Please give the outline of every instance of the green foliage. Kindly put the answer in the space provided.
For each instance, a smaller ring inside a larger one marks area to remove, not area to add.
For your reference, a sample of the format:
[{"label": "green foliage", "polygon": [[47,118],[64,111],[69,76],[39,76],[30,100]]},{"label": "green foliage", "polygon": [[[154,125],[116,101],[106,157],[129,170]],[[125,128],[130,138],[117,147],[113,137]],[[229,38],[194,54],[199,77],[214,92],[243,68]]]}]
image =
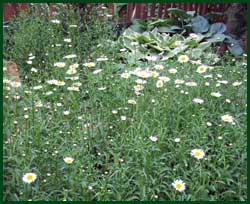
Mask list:
[{"label": "green foliage", "polygon": [[228,50],[233,54],[233,55],[238,56],[242,55],[244,52],[243,48],[241,46],[240,40],[237,40],[229,36],[226,36],[226,38],[225,42],[227,45]]},{"label": "green foliage", "polygon": [[[33,66],[40,70],[48,72],[51,70],[51,64],[62,57],[59,52],[55,52],[55,50],[65,49],[66,47],[70,46],[68,50],[69,54],[73,53],[79,55],[82,62],[87,59],[93,57],[95,54],[97,49],[101,50],[104,49],[100,44],[109,39],[113,40],[115,36],[113,31],[115,30],[111,25],[107,23],[107,18],[100,22],[94,9],[92,15],[87,18],[81,19],[80,18],[73,7],[65,9],[62,5],[58,4],[57,9],[61,11],[56,18],[61,22],[58,24],[52,22],[54,17],[47,14],[47,8],[42,3],[42,6],[36,5],[31,6],[28,13],[21,13],[15,20],[11,21],[8,27],[4,32],[4,59],[15,61],[22,76],[30,77],[30,69],[27,65],[28,57],[31,52],[33,56],[39,56],[38,60],[34,61]],[[68,45],[62,45],[62,40],[69,38],[73,41]],[[39,11],[44,13],[47,15],[38,15]],[[86,9],[80,12],[86,13]],[[51,41],[52,38],[56,40]]]},{"label": "green foliage", "polygon": [[240,56],[245,52],[241,46],[240,41],[236,40],[226,33],[226,25],[223,23],[214,23],[210,25],[208,20],[205,18],[212,18],[212,16],[216,16],[221,15],[216,13],[211,13],[205,16],[205,17],[198,15],[194,17],[195,11],[185,11],[181,9],[175,8],[169,8],[168,11],[171,15],[171,17],[166,19],[151,19],[147,21],[140,20],[134,19],[131,26],[129,28],[134,31],[138,33],[142,34],[147,31],[148,33],[156,28],[159,33],[167,33],[173,35],[177,33],[182,34],[186,36],[192,32],[203,35],[204,40],[208,41],[207,45],[214,45],[217,43],[221,43],[223,42],[227,44],[227,47],[231,54],[235,56]]},{"label": "green foliage", "polygon": [[[29,44],[22,41],[21,36],[28,38],[24,34],[25,29],[17,28],[23,34],[3,35],[11,42],[15,42],[24,49],[14,53],[15,45],[8,43],[10,54],[24,60],[25,71],[29,77],[26,81],[21,75],[21,86],[14,88],[15,83],[4,75],[3,100],[4,111],[3,126],[3,201],[104,201],[146,201],[150,200],[193,201],[207,200],[212,201],[247,200],[247,139],[246,135],[247,119],[246,115],[247,107],[247,74],[246,57],[235,59],[227,53],[221,58],[214,53],[208,40],[213,35],[200,34],[186,37],[180,34],[169,35],[158,32],[157,28],[142,34],[127,28],[117,42],[104,30],[100,34],[100,29],[107,29],[98,26],[101,22],[86,26],[82,34],[75,25],[79,17],[69,13],[66,19],[63,8],[54,19],[60,20],[60,24],[53,24],[49,21],[33,18],[34,22],[25,15],[20,24],[31,29],[31,24],[37,23],[30,34]],[[178,191],[171,184],[179,178],[187,185],[183,193]],[[30,184],[23,182],[24,173],[33,172],[38,178]],[[38,49],[35,45],[39,46],[38,39],[43,39],[38,32],[45,28],[51,29],[45,32],[53,35],[48,36]],[[204,158],[198,160],[189,153],[196,148],[202,149],[205,153]],[[232,115],[234,121],[224,122],[221,117],[226,114]],[[64,157],[70,157],[74,159],[72,164],[65,163]],[[185,63],[179,60],[181,54],[189,58]],[[203,72],[198,72],[200,64],[207,69]],[[204,99],[202,103],[194,103],[195,98]],[[56,62],[66,63],[61,67],[54,66]],[[39,68],[38,72],[31,71],[32,67]],[[188,82],[196,83],[195,87],[191,87]],[[71,58],[64,57],[71,54],[76,54]],[[12,59],[11,55],[5,55],[6,59]],[[44,55],[44,66],[40,62]],[[213,96],[214,91],[222,95]],[[164,80],[162,87],[157,83]],[[225,36],[225,41],[233,40]],[[43,55],[41,49],[48,53]],[[61,43],[60,47],[52,46]],[[27,59],[33,62],[27,64]]]},{"label": "green foliage", "polygon": [[197,16],[191,20],[192,29],[194,33],[204,33],[208,31],[210,26],[208,21],[204,17],[197,15],[199,16]]},{"label": "green foliage", "polygon": [[178,17],[184,20],[192,18],[195,12],[190,11],[188,12],[185,11],[181,9],[177,8],[170,8],[166,11],[168,11],[168,13],[173,14]]},{"label": "green foliage", "polygon": [[226,30],[226,25],[223,23],[215,23],[211,25],[210,28],[209,33],[214,34],[221,34],[225,32]]}]

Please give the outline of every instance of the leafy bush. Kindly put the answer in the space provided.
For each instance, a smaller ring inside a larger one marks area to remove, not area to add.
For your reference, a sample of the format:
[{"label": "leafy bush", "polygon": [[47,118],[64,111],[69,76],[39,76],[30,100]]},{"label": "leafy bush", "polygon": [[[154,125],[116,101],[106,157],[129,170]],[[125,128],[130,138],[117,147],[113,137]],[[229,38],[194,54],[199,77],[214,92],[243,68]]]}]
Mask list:
[{"label": "leafy bush", "polygon": [[175,8],[168,8],[168,12],[175,17],[174,18],[162,19],[152,19],[148,21],[138,20],[134,20],[132,25],[129,27],[134,31],[140,33],[147,31],[151,31],[156,28],[158,32],[163,33],[167,33],[171,34],[178,33],[185,34],[186,36],[192,32],[198,34],[202,35],[203,39],[206,39],[206,41],[209,45],[222,42],[226,43],[229,51],[235,56],[240,56],[245,52],[241,46],[241,42],[232,37],[232,35],[226,33],[226,25],[223,23],[214,23],[210,25],[208,20],[204,17],[198,15],[194,17],[195,12],[189,11],[185,11],[181,9]]},{"label": "leafy bush", "polygon": [[[34,61],[32,65],[34,67],[41,71],[41,73],[45,73],[51,70],[51,66],[53,62],[61,58],[59,50],[67,48],[69,54],[73,53],[78,55],[81,62],[85,61],[92,56],[102,52],[104,48],[100,45],[108,40],[113,40],[115,36],[113,31],[113,27],[107,22],[107,18],[102,21],[99,20],[95,9],[93,7],[89,17],[81,19],[77,13],[74,6],[66,7],[60,4],[54,5],[56,9],[61,11],[54,16],[56,17],[50,15],[47,7],[42,4],[42,6],[34,5],[31,4],[28,12],[21,13],[17,18],[12,20],[9,25],[4,31],[4,58],[7,60],[12,60],[16,62],[23,78],[25,76],[29,77],[30,69],[27,63],[30,53],[34,56],[39,56],[39,60]],[[60,40],[70,38],[72,42],[67,45],[62,45]],[[85,8],[85,10],[81,10],[82,13],[86,13],[88,8]],[[60,23],[54,22],[52,21],[56,18]]]}]

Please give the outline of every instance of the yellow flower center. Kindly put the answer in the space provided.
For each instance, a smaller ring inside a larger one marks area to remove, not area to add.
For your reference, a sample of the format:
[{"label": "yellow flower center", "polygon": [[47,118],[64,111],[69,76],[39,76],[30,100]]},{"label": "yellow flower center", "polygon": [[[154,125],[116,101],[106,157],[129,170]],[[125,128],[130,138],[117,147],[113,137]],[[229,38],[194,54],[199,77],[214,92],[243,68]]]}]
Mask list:
[{"label": "yellow flower center", "polygon": [[71,161],[72,160],[68,159],[67,158],[66,163],[71,163]]},{"label": "yellow flower center", "polygon": [[187,58],[183,56],[182,58],[181,56],[181,61],[185,61],[186,59]]},{"label": "yellow flower center", "polygon": [[182,184],[178,183],[176,185],[176,189],[180,189],[182,186]]},{"label": "yellow flower center", "polygon": [[153,73],[152,71],[151,76],[155,78],[156,76],[157,78],[158,74],[154,72]]},{"label": "yellow flower center", "polygon": [[33,179],[33,176],[32,175],[28,175],[27,177],[27,181],[28,179],[29,181]]},{"label": "yellow flower center", "polygon": [[196,152],[193,154],[197,157],[198,157],[202,154],[200,152]]}]

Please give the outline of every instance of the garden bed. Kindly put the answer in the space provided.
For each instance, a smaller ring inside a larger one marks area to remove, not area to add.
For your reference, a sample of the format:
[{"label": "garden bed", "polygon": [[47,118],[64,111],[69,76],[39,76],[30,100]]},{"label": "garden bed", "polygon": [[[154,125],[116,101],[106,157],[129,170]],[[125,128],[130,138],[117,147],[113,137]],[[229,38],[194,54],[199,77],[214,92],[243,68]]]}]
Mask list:
[{"label": "garden bed", "polygon": [[[4,35],[4,57],[6,61],[4,69],[4,125],[4,200],[62,200],[66,201],[91,200],[207,200],[215,201],[228,200],[246,200],[246,108],[246,93],[247,73],[246,54],[236,57],[227,51],[220,57],[214,51],[214,38],[207,34],[187,33],[167,34],[156,29],[140,33],[126,29],[118,39],[107,16],[100,20],[77,14],[74,9],[67,8],[67,13],[63,6],[56,16],[38,16],[34,7],[33,13],[23,14],[10,24]],[[7,61],[13,61],[17,64],[19,80],[8,75],[9,66]]]}]

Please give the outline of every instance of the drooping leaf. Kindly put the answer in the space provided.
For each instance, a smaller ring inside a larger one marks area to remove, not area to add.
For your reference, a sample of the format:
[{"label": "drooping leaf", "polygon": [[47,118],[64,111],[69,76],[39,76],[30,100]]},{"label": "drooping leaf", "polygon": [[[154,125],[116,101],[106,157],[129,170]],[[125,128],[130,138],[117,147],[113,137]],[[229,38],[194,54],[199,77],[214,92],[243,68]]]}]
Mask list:
[{"label": "drooping leaf", "polygon": [[212,43],[219,42],[223,42],[225,39],[225,35],[223,34],[216,34],[211,37],[213,38],[209,38],[208,41]]},{"label": "drooping leaf", "polygon": [[158,31],[161,33],[174,33],[175,31],[170,28],[172,27],[162,26],[160,27],[158,27]]},{"label": "drooping leaf", "polygon": [[188,45],[182,45],[178,47],[177,47],[168,53],[167,56],[162,59],[163,61],[173,57],[180,53],[181,52],[187,49],[188,47]]},{"label": "drooping leaf", "polygon": [[208,31],[210,26],[208,21],[204,17],[197,15],[199,16],[197,16],[191,20],[191,23],[193,32],[198,33],[203,33]]},{"label": "drooping leaf", "polygon": [[122,41],[124,46],[131,51],[135,49],[134,48],[131,44],[131,41],[129,39],[125,38],[124,37]]},{"label": "drooping leaf", "polygon": [[180,30],[182,28],[180,27],[175,25],[170,27],[172,31],[173,30]]},{"label": "drooping leaf", "polygon": [[204,50],[211,46],[212,43],[210,42],[204,42],[200,43],[197,47],[199,49]]},{"label": "drooping leaf", "polygon": [[152,27],[163,26],[176,25],[177,23],[175,19],[171,18],[166,18],[168,19],[159,19],[153,20],[153,21],[148,23],[148,26],[154,26]]}]

